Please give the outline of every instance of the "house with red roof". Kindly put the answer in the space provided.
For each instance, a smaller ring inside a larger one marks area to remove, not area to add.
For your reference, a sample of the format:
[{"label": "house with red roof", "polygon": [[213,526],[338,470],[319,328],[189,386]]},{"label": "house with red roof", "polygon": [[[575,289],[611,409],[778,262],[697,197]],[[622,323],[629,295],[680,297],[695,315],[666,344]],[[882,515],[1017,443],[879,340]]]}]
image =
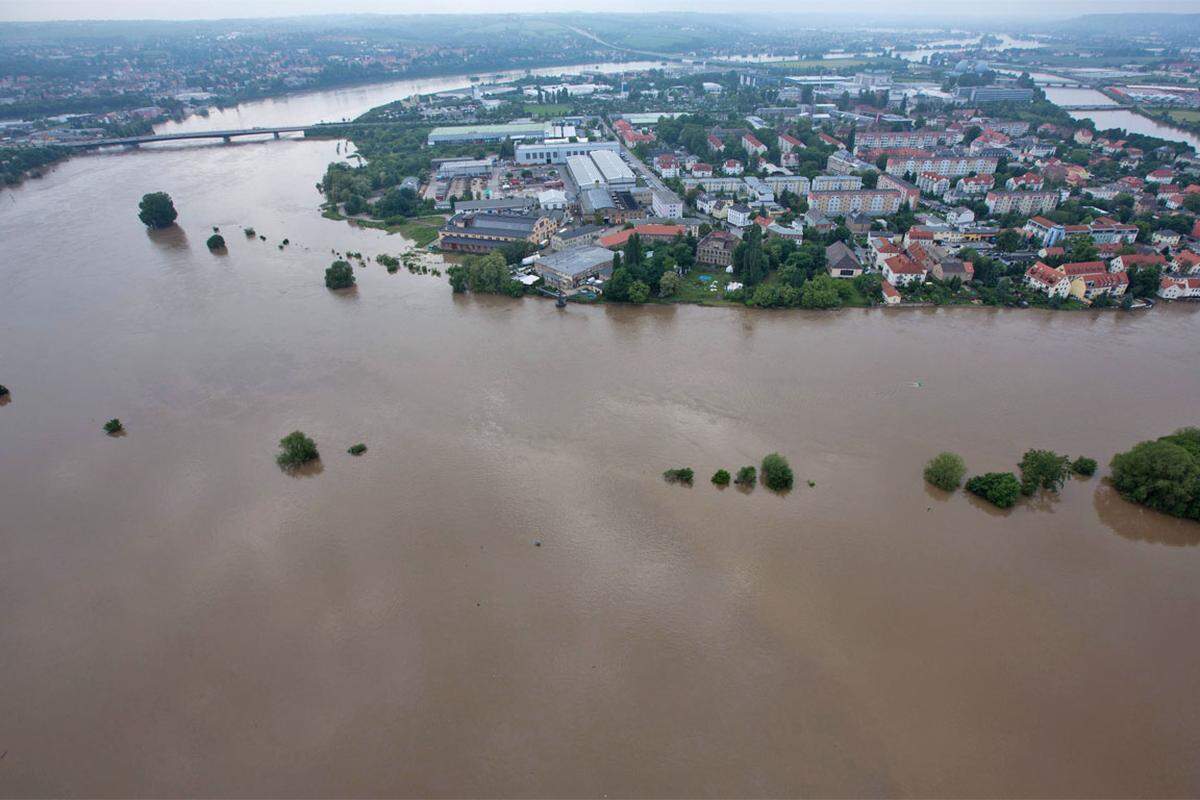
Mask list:
[{"label": "house with red roof", "polygon": [[741,140],[742,145],[746,152],[752,155],[763,156],[767,154],[768,150],[767,146],[760,141],[751,133],[748,132],[742,135]]},{"label": "house with red roof", "polygon": [[741,175],[744,170],[742,163],[735,159],[727,159],[722,166],[722,172],[726,175],[732,176]]},{"label": "house with red roof", "polygon": [[653,165],[656,171],[664,178],[674,178],[679,177],[680,165],[678,160],[675,155],[667,153],[656,156],[653,160]]},{"label": "house with red roof", "polygon": [[883,302],[888,305],[898,305],[901,301],[901,294],[892,283],[885,279],[881,281],[880,288]]},{"label": "house with red roof", "polygon": [[647,223],[632,228],[628,228],[600,238],[598,242],[599,246],[615,250],[624,247],[631,235],[637,234],[643,243],[671,242],[678,236],[684,235],[686,231],[685,226]]},{"label": "house with red roof", "polygon": [[719,153],[724,151],[725,145],[721,139],[714,134],[709,134],[707,138],[707,143],[710,150]]},{"label": "house with red roof", "polygon": [[1176,271],[1188,275],[1200,275],[1200,254],[1190,249],[1185,249],[1178,252],[1171,263],[1172,268]]},{"label": "house with red roof", "polygon": [[895,286],[905,285],[911,283],[923,283],[927,273],[926,268],[914,261],[905,253],[900,253],[885,259],[882,272],[885,280]]},{"label": "house with red roof", "polygon": [[995,181],[994,175],[990,174],[980,174],[973,176],[969,175],[960,179],[956,187],[959,193],[967,195],[984,195],[993,188]]},{"label": "house with red roof", "polygon": [[778,146],[781,153],[787,154],[800,149],[806,149],[806,145],[802,141],[795,137],[788,134],[778,134]]},{"label": "house with red roof", "polygon": [[1052,268],[1042,262],[1038,261],[1025,272],[1025,285],[1050,297],[1066,298],[1070,291],[1071,281],[1063,271]]},{"label": "house with red roof", "polygon": [[1179,299],[1200,299],[1200,277],[1191,277],[1181,278],[1165,276],[1161,280],[1157,293],[1160,298],[1172,300]]},{"label": "house with red roof", "polygon": [[692,177],[701,178],[713,177],[713,167],[709,164],[701,162],[695,162],[691,168]]},{"label": "house with red roof", "polygon": [[1006,188],[1010,190],[1020,190],[1041,191],[1044,185],[1044,178],[1039,174],[1032,172],[1026,172],[1024,174],[1010,178],[1006,182]]},{"label": "house with red roof", "polygon": [[1148,254],[1121,254],[1110,261],[1110,270],[1115,271],[1127,271],[1131,269],[1157,266],[1165,270],[1168,262],[1164,256],[1158,253]]},{"label": "house with red roof", "polygon": [[1161,168],[1154,170],[1147,174],[1146,179],[1147,182],[1157,184],[1172,184],[1176,173],[1172,170],[1167,168]]}]

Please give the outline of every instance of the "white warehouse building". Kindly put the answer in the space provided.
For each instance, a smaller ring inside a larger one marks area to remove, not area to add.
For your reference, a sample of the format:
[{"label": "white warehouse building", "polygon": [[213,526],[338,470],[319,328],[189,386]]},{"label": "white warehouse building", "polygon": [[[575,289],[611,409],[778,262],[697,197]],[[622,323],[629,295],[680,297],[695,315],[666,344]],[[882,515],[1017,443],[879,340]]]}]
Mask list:
[{"label": "white warehouse building", "polygon": [[585,155],[597,151],[607,151],[618,152],[620,143],[613,141],[585,141],[572,142],[566,141],[554,141],[539,143],[518,144],[515,149],[515,161],[519,164],[563,164],[570,156]]}]

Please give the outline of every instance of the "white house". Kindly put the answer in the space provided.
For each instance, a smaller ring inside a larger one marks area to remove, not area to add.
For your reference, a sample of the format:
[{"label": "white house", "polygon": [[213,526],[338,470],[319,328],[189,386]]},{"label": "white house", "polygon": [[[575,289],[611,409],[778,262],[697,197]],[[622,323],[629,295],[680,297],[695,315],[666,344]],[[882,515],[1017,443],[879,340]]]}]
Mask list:
[{"label": "white house", "polygon": [[729,207],[727,214],[727,222],[735,227],[744,228],[752,224],[754,216],[753,210],[748,206],[739,203]]},{"label": "white house", "polygon": [[883,265],[883,278],[892,285],[897,287],[911,283],[923,283],[926,276],[926,270],[906,255],[901,252],[886,259]]}]

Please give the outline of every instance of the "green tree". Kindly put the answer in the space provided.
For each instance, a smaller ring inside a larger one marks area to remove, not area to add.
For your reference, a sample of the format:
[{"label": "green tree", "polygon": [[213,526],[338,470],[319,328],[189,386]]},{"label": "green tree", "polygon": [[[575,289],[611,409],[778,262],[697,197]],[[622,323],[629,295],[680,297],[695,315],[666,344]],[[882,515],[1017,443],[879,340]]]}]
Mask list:
[{"label": "green tree", "polygon": [[674,296],[678,291],[683,281],[677,273],[671,271],[663,274],[659,280],[659,295],[664,298]]},{"label": "green tree", "polygon": [[613,270],[612,276],[604,283],[604,296],[608,299],[619,302],[628,300],[631,286],[634,282],[634,278],[628,269],[623,266]]},{"label": "green tree", "polygon": [[800,304],[803,308],[814,309],[827,309],[841,307],[842,301],[837,280],[826,274],[822,274],[806,282],[801,289]]},{"label": "green tree", "polygon": [[334,261],[331,265],[325,272],[325,284],[328,289],[338,290],[353,287],[356,281],[351,265],[347,261],[338,259]]},{"label": "green tree", "polygon": [[104,431],[110,435],[115,435],[124,431],[123,425],[118,418],[113,418],[105,423],[103,427]]},{"label": "green tree", "polygon": [[771,453],[764,457],[761,466],[761,472],[764,484],[770,489],[777,491],[791,490],[794,482],[794,476],[787,459],[777,453]]},{"label": "green tree", "polygon": [[314,441],[302,432],[297,430],[282,438],[279,443],[280,451],[276,458],[278,465],[284,468],[295,468],[318,458],[319,454]]},{"label": "green tree", "polygon": [[1013,252],[1021,248],[1025,243],[1024,237],[1016,230],[1010,228],[1001,231],[996,237],[995,242],[996,248],[1002,252]]},{"label": "green tree", "polygon": [[1011,472],[993,472],[973,477],[966,484],[967,490],[987,500],[1000,508],[1010,508],[1015,504],[1021,493],[1021,486],[1015,474]]},{"label": "green tree", "polygon": [[640,304],[645,302],[649,299],[650,293],[650,288],[648,284],[640,280],[635,280],[630,284],[628,292],[628,301]]},{"label": "green tree", "polygon": [[367,451],[367,446],[363,443],[358,443],[348,448],[347,452],[352,455],[359,456]]},{"label": "green tree", "polygon": [[1033,495],[1039,488],[1052,492],[1059,491],[1066,479],[1068,474],[1070,461],[1068,456],[1058,454],[1049,450],[1030,449],[1024,455],[1019,465],[1021,477],[1021,492],[1028,496]]},{"label": "green tree", "polygon": [[729,486],[731,479],[730,473],[726,470],[722,468],[717,470],[711,478],[712,483],[719,486]]},{"label": "green tree", "polygon": [[225,249],[226,245],[224,238],[219,234],[213,234],[207,239],[206,244],[209,250],[213,251]]},{"label": "green tree", "polygon": [[143,195],[139,205],[139,219],[147,226],[153,229],[165,228],[173,224],[177,217],[177,211],[170,196],[164,192],[154,192]]},{"label": "green tree", "polygon": [[924,479],[933,485],[946,491],[952,491],[958,488],[961,484],[966,472],[965,464],[962,458],[956,454],[949,452],[941,452],[926,464],[924,471]]}]

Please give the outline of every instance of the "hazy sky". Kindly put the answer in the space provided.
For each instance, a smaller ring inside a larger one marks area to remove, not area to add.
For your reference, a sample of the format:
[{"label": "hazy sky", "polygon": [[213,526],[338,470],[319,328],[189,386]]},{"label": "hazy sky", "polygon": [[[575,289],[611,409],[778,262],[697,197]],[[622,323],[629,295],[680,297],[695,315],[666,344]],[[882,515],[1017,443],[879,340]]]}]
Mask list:
[{"label": "hazy sky", "polygon": [[[448,12],[471,13],[579,11],[640,11],[683,10],[713,12],[748,11],[725,0],[504,0],[460,0],[439,4],[413,0],[254,0],[111,0],[0,0],[0,20],[96,19],[205,19],[364,12],[375,13],[413,13]],[[894,18],[899,15],[928,16],[950,14],[958,18],[976,16],[1059,17],[1085,13],[1149,11],[1200,13],[1200,0],[989,0],[909,0],[903,4],[890,0],[839,0],[835,4],[822,0],[760,0],[753,7],[761,12],[815,13],[825,15],[836,13],[882,13]]]}]

